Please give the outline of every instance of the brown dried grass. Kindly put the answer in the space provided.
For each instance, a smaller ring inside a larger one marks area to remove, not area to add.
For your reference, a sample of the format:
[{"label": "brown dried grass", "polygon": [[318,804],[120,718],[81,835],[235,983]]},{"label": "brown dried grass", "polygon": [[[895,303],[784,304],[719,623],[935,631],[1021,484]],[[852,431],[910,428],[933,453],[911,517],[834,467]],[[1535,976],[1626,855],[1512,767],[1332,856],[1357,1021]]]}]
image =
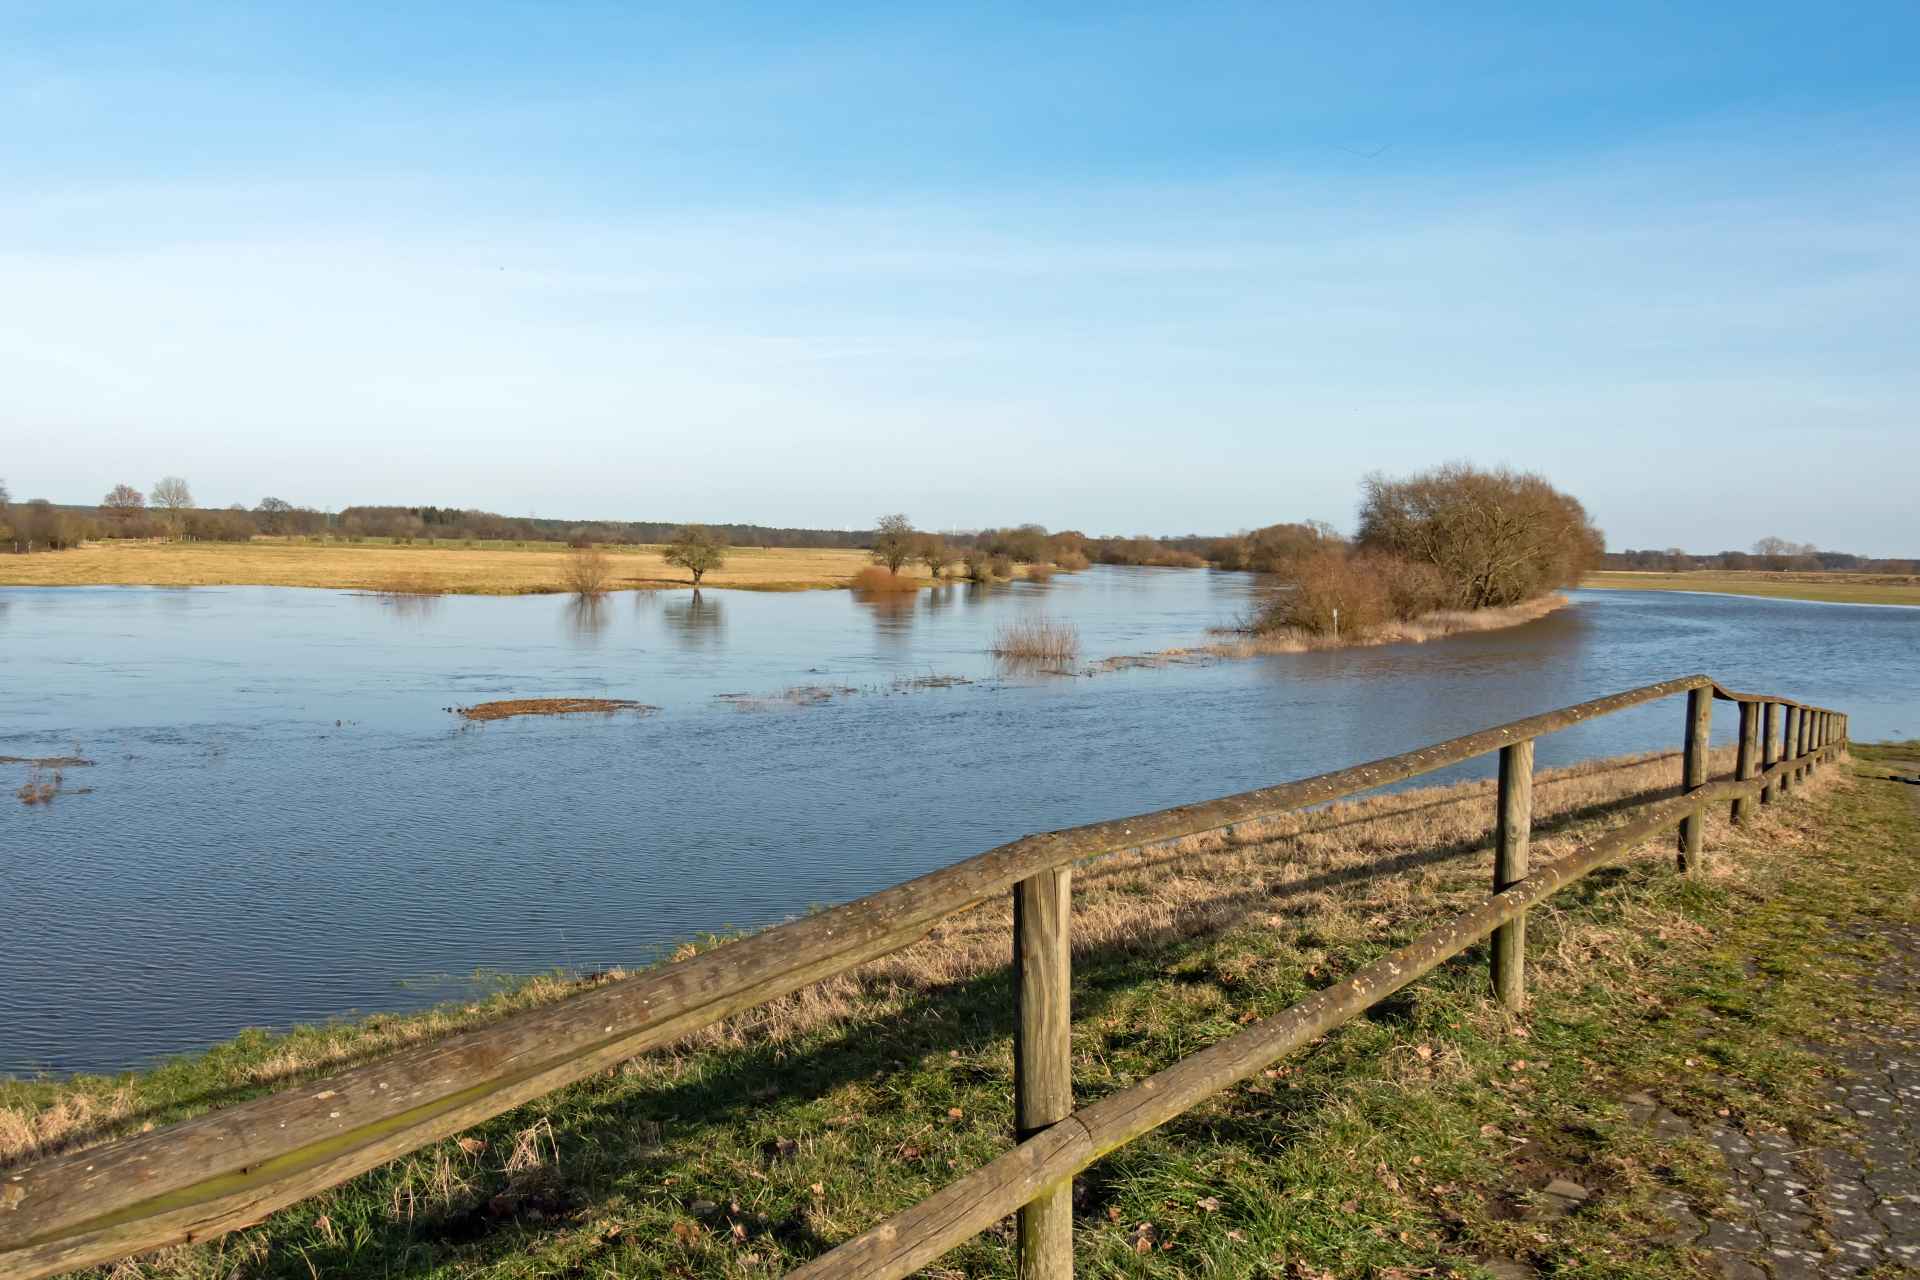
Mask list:
[{"label": "brown dried grass", "polygon": [[548,716],[590,713],[607,714],[623,711],[630,711],[643,714],[654,712],[659,708],[633,700],[575,697],[498,700],[454,709],[455,713],[469,721],[492,721],[518,716]]},{"label": "brown dried grass", "polygon": [[1422,643],[1459,634],[1503,629],[1534,621],[1570,604],[1565,596],[1554,594],[1512,606],[1474,610],[1440,610],[1409,620],[1385,620],[1362,632],[1333,635],[1296,627],[1283,627],[1270,631],[1241,635],[1208,647],[1206,651],[1221,657],[1239,658],[1271,654],[1284,654],[1400,643]]},{"label": "brown dried grass", "polygon": [[913,592],[930,580],[918,580],[904,573],[897,573],[883,566],[874,565],[862,569],[852,576],[849,585],[855,591],[873,594]]}]

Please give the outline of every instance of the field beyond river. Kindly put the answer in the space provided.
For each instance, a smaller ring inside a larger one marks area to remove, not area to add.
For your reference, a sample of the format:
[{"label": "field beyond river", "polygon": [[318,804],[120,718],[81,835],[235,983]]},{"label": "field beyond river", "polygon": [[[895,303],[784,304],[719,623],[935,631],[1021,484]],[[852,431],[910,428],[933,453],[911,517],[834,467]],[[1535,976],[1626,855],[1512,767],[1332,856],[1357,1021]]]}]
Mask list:
[{"label": "field beyond river", "polygon": [[1836,572],[1697,570],[1669,571],[1603,570],[1590,573],[1580,582],[1583,588],[1701,592],[1835,603],[1908,605],[1920,607],[1920,577]]},{"label": "field beyond river", "polygon": [[[523,595],[561,593],[570,550],[560,542],[415,542],[408,545],[372,539],[360,543],[257,538],[249,542],[176,542],[108,540],[63,551],[31,555],[0,556],[0,586],[281,586],[416,594]],[[842,588],[873,560],[859,549],[738,547],[730,549],[725,566],[706,574],[703,586],[772,591]],[[666,563],[661,546],[606,546],[614,590],[690,586],[689,574]],[[923,567],[909,565],[901,575],[931,581]]]}]

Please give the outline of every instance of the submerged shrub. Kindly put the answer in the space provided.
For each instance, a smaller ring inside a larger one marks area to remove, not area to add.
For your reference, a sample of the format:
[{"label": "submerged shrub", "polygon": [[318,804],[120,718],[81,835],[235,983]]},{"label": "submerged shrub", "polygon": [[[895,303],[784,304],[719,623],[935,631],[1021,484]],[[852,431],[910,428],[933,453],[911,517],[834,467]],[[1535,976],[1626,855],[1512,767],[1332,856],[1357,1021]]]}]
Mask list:
[{"label": "submerged shrub", "polygon": [[1073,623],[1044,617],[1019,619],[1001,624],[996,633],[992,651],[996,657],[1059,664],[1073,661],[1079,655],[1080,643],[1077,627]]}]

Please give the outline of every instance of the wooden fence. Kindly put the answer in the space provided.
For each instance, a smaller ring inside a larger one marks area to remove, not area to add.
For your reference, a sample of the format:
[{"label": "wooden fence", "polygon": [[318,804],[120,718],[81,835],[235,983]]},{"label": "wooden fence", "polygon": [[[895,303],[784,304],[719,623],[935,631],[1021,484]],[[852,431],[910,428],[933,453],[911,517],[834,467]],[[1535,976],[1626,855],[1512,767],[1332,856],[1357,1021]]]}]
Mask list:
[{"label": "wooden fence", "polygon": [[[1701,865],[1705,807],[1727,802],[1737,823],[1845,749],[1847,717],[1787,699],[1726,691],[1706,676],[1693,676],[1612,695],[1341,771],[1193,805],[1024,838],[911,881],[650,972],[320,1080],[159,1129],[0,1173],[0,1280],[50,1275],[174,1243],[202,1240],[255,1223],[278,1209],[685,1034],[913,943],[944,918],[1002,892],[1014,894],[1016,1146],[935,1194],[789,1274],[794,1278],[905,1277],[1010,1214],[1018,1213],[1019,1275],[1050,1280],[1072,1275],[1071,1177],[1095,1161],[1347,1021],[1489,935],[1492,990],[1510,1008],[1525,1003],[1525,914],[1556,891],[1677,827],[1679,870],[1689,874]],[[1122,1091],[1076,1110],[1069,1085],[1071,870],[1077,862],[1304,808],[1409,779],[1496,751],[1499,755],[1494,890],[1488,900],[1309,998]],[[1633,821],[1537,871],[1528,868],[1534,738],[1641,704],[1686,694],[1682,794],[1636,808]],[[1713,699],[1739,706],[1738,762],[1732,779],[1710,782],[1706,771]]]}]

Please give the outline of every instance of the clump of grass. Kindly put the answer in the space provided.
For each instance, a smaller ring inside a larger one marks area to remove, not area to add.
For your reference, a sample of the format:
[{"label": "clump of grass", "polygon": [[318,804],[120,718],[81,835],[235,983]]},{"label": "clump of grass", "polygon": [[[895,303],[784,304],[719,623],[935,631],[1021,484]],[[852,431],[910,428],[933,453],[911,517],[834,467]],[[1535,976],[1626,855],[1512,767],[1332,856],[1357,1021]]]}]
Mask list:
[{"label": "clump of grass", "polygon": [[849,586],[857,592],[873,594],[907,593],[917,591],[920,583],[911,578],[880,565],[871,565],[853,574]]},{"label": "clump of grass", "polygon": [[1079,657],[1080,637],[1076,626],[1070,622],[1044,617],[1018,619],[1001,624],[996,633],[991,652],[998,658],[1057,664],[1070,663]]}]

